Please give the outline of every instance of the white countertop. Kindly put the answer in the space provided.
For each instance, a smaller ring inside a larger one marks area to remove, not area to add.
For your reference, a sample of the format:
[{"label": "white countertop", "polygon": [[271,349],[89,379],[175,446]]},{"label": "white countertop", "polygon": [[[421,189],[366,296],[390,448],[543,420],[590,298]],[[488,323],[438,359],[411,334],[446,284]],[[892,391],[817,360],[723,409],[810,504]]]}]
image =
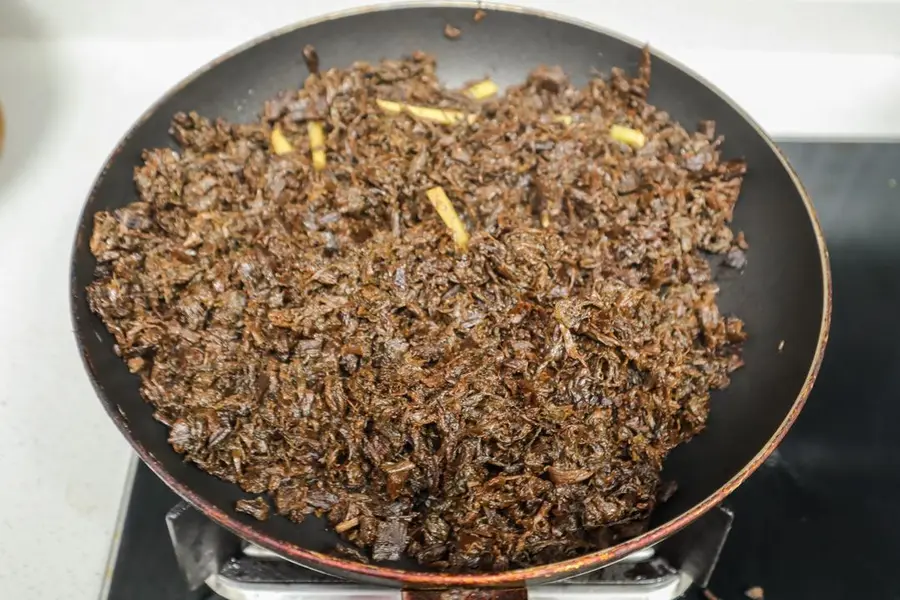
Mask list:
[{"label": "white countertop", "polygon": [[[0,98],[7,116],[8,135],[0,169],[0,433],[0,598],[83,600],[96,598],[102,584],[130,455],[129,448],[103,412],[84,373],[71,332],[68,308],[68,262],[74,228],[85,194],[108,152],[135,118],[165,90],[195,68],[259,31],[260,23],[250,23],[245,31],[234,25],[220,36],[120,39],[97,34],[64,38],[0,39]],[[699,48],[664,48],[733,96],[771,132],[780,137],[900,137],[900,59],[891,53],[732,49],[712,53]]]}]

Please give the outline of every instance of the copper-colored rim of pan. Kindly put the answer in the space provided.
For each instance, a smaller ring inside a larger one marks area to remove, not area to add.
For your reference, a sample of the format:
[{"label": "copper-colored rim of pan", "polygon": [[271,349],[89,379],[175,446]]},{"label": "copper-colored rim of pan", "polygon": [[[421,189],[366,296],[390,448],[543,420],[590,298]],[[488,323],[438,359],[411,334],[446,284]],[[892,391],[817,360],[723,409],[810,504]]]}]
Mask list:
[{"label": "copper-colored rim of pan", "polygon": [[[545,565],[494,573],[465,574],[417,572],[365,564],[309,550],[264,534],[220,509],[173,477],[151,453],[132,437],[123,416],[107,404],[107,411],[143,461],[172,489],[216,522],[248,541],[273,551],[287,559],[315,568],[386,580],[417,587],[496,587],[521,585],[530,580],[561,579],[615,562],[638,550],[652,545],[674,534],[720,503],[749,477],[775,450],[795,421],[809,396],[823,359],[831,320],[832,304],[832,282],[828,252],[820,224],[811,200],[789,162],[762,128],[728,96],[695,72],[662,53],[652,49],[653,59],[668,62],[705,86],[725,102],[751,125],[777,156],[793,182],[805,206],[814,231],[821,263],[823,292],[822,317],[814,356],[803,384],[789,412],[763,447],[740,471],[711,495],[671,520],[639,536],[609,548],[579,557]],[[407,2],[371,6],[333,13],[307,20],[267,33],[228,52],[195,71],[172,88],[146,111],[123,137],[107,159],[92,188],[96,190],[110,163],[137,128],[156,111],[158,107],[195,79],[224,61],[256,45],[294,30],[342,18],[374,12],[417,7],[440,8],[480,8],[487,11],[514,12],[562,22],[600,33],[637,47],[644,45],[627,37],[586,22],[549,12],[496,3],[446,2]],[[2,115],[0,115],[0,136],[2,136]]]}]

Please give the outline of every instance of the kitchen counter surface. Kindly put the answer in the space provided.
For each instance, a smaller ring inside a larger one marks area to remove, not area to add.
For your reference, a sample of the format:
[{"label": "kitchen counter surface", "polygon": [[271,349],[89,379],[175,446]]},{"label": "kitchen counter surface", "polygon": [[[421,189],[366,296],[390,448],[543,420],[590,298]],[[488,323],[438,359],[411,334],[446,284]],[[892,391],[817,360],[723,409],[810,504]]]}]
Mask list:
[{"label": "kitchen counter surface", "polygon": [[[4,488],[0,501],[0,596],[12,598],[95,599],[102,585],[131,452],[97,402],[75,348],[68,313],[68,263],[74,228],[84,198],[103,160],[129,125],[165,90],[189,72],[250,35],[232,31],[226,36],[195,41],[72,39],[57,41],[0,39],[0,99],[7,117],[8,138],[0,162],[0,405],[0,475]],[[764,53],[735,50],[712,58],[706,53],[685,51],[678,56],[730,93],[776,135],[789,138],[816,137],[864,138],[900,135],[900,60],[890,55],[835,55],[801,53]],[[759,89],[767,71],[781,86],[778,101]],[[835,68],[844,73],[842,86],[834,87]],[[802,73],[800,82],[784,74]]]}]

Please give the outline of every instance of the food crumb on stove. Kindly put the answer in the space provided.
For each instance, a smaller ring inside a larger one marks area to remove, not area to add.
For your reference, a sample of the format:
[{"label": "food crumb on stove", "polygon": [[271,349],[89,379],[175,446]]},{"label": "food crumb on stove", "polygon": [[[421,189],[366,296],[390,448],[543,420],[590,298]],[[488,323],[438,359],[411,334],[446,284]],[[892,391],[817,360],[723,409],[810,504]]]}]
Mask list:
[{"label": "food crumb on stove", "polygon": [[476,10],[473,16],[473,21],[475,22],[479,22],[485,18],[487,14],[484,10],[479,9],[477,10]]},{"label": "food crumb on stove", "polygon": [[785,345],[785,341],[783,340],[781,340],[778,345],[778,351],[779,353],[783,351]]},{"label": "food crumb on stove", "polygon": [[706,600],[720,600],[720,598],[710,590],[708,589],[704,589],[703,591],[703,595]]},{"label": "food crumb on stove", "polygon": [[448,23],[445,25],[444,32],[444,36],[451,40],[457,40],[462,34],[462,30]]},{"label": "food crumb on stove", "polygon": [[762,587],[758,586],[754,586],[745,591],[745,596],[753,600],[764,600],[764,591]]},{"label": "food crumb on stove", "polygon": [[236,503],[235,508],[238,512],[242,512],[251,516],[263,522],[269,518],[270,508],[267,502],[262,497],[258,497],[251,500],[240,500]]}]

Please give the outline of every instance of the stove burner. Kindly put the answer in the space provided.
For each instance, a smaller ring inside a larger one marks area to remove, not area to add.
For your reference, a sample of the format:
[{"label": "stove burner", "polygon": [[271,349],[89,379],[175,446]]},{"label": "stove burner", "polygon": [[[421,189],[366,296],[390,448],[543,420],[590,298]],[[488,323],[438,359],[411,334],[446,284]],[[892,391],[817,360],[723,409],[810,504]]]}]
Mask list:
[{"label": "stove burner", "polygon": [[[247,544],[218,526],[182,501],[167,514],[166,520],[178,562],[191,589],[205,584],[223,599],[231,600],[414,600],[415,596],[397,589],[347,581],[292,563],[265,549]],[[689,527],[655,547],[636,552],[617,563],[587,574],[551,584],[529,586],[520,595],[531,600],[568,600],[613,598],[617,600],[671,600],[681,597],[691,585],[705,586],[708,582],[732,524],[733,517],[730,511],[721,507],[706,514]]]}]

